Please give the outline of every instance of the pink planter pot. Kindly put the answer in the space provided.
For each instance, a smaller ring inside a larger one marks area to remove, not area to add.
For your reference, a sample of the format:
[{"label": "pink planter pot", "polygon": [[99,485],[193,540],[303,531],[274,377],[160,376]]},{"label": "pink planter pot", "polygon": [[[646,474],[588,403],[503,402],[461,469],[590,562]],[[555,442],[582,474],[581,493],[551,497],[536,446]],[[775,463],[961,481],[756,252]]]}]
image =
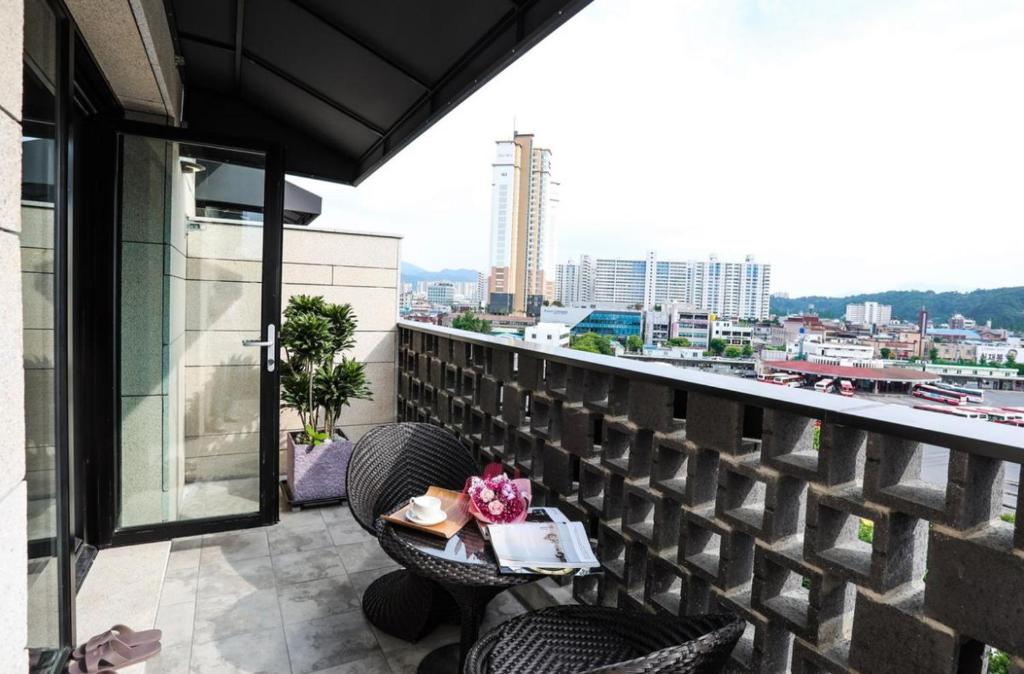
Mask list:
[{"label": "pink planter pot", "polygon": [[336,431],[343,438],[313,446],[297,443],[293,433],[287,433],[287,463],[289,496],[293,505],[316,501],[339,500],[347,497],[346,482],[347,467],[353,450],[353,443],[347,439],[341,431]]}]

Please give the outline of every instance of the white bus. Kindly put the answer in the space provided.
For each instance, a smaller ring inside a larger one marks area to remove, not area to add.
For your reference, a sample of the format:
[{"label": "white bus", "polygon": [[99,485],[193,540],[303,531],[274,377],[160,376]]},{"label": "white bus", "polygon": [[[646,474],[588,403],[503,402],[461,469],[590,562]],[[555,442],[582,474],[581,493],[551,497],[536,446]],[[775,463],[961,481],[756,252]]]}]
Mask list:
[{"label": "white bus", "polygon": [[984,403],[984,391],[980,389],[941,382],[933,384],[938,388],[967,396],[968,402],[975,403]]},{"label": "white bus", "polygon": [[834,385],[833,380],[829,378],[825,378],[820,380],[814,384],[814,390],[819,392],[826,393],[832,393],[834,390]]}]

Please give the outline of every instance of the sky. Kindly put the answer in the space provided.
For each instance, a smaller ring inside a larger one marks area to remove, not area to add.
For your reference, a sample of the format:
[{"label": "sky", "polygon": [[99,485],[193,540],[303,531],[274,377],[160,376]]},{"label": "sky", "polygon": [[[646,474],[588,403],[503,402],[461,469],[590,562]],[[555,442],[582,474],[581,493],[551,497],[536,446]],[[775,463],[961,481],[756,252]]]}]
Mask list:
[{"label": "sky", "polygon": [[557,257],[641,257],[648,249],[669,260],[701,259],[714,252],[722,260],[742,260],[747,253],[773,265],[772,291],[800,295],[840,295],[896,289],[957,290],[1024,285],[1024,91],[1019,74],[1024,60],[1024,3],[1008,0],[812,0],[789,3],[781,0],[597,0],[492,80],[356,188],[290,177],[325,198],[318,226],[401,234],[403,260],[427,268],[488,268],[491,172],[496,140],[510,138],[514,129],[535,134],[535,143],[552,150],[552,178],[561,182]]}]

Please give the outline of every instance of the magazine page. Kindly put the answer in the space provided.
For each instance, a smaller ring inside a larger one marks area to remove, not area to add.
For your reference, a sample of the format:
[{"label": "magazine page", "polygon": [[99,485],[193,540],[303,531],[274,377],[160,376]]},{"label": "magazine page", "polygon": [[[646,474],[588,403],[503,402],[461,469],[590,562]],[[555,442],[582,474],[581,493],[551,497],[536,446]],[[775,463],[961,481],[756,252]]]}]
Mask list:
[{"label": "magazine page", "polygon": [[493,548],[500,564],[509,567],[577,569],[595,567],[599,565],[592,551],[583,524],[576,522],[527,522],[513,525],[493,525],[489,527]]}]

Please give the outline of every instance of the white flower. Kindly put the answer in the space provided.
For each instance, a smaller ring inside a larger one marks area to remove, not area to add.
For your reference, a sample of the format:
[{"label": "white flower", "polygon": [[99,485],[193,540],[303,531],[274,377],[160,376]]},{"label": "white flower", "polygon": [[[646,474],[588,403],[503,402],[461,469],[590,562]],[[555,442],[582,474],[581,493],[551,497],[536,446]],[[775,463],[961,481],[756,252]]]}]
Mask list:
[{"label": "white flower", "polygon": [[485,487],[479,493],[479,497],[484,503],[490,502],[494,499],[495,495],[493,490]]}]

